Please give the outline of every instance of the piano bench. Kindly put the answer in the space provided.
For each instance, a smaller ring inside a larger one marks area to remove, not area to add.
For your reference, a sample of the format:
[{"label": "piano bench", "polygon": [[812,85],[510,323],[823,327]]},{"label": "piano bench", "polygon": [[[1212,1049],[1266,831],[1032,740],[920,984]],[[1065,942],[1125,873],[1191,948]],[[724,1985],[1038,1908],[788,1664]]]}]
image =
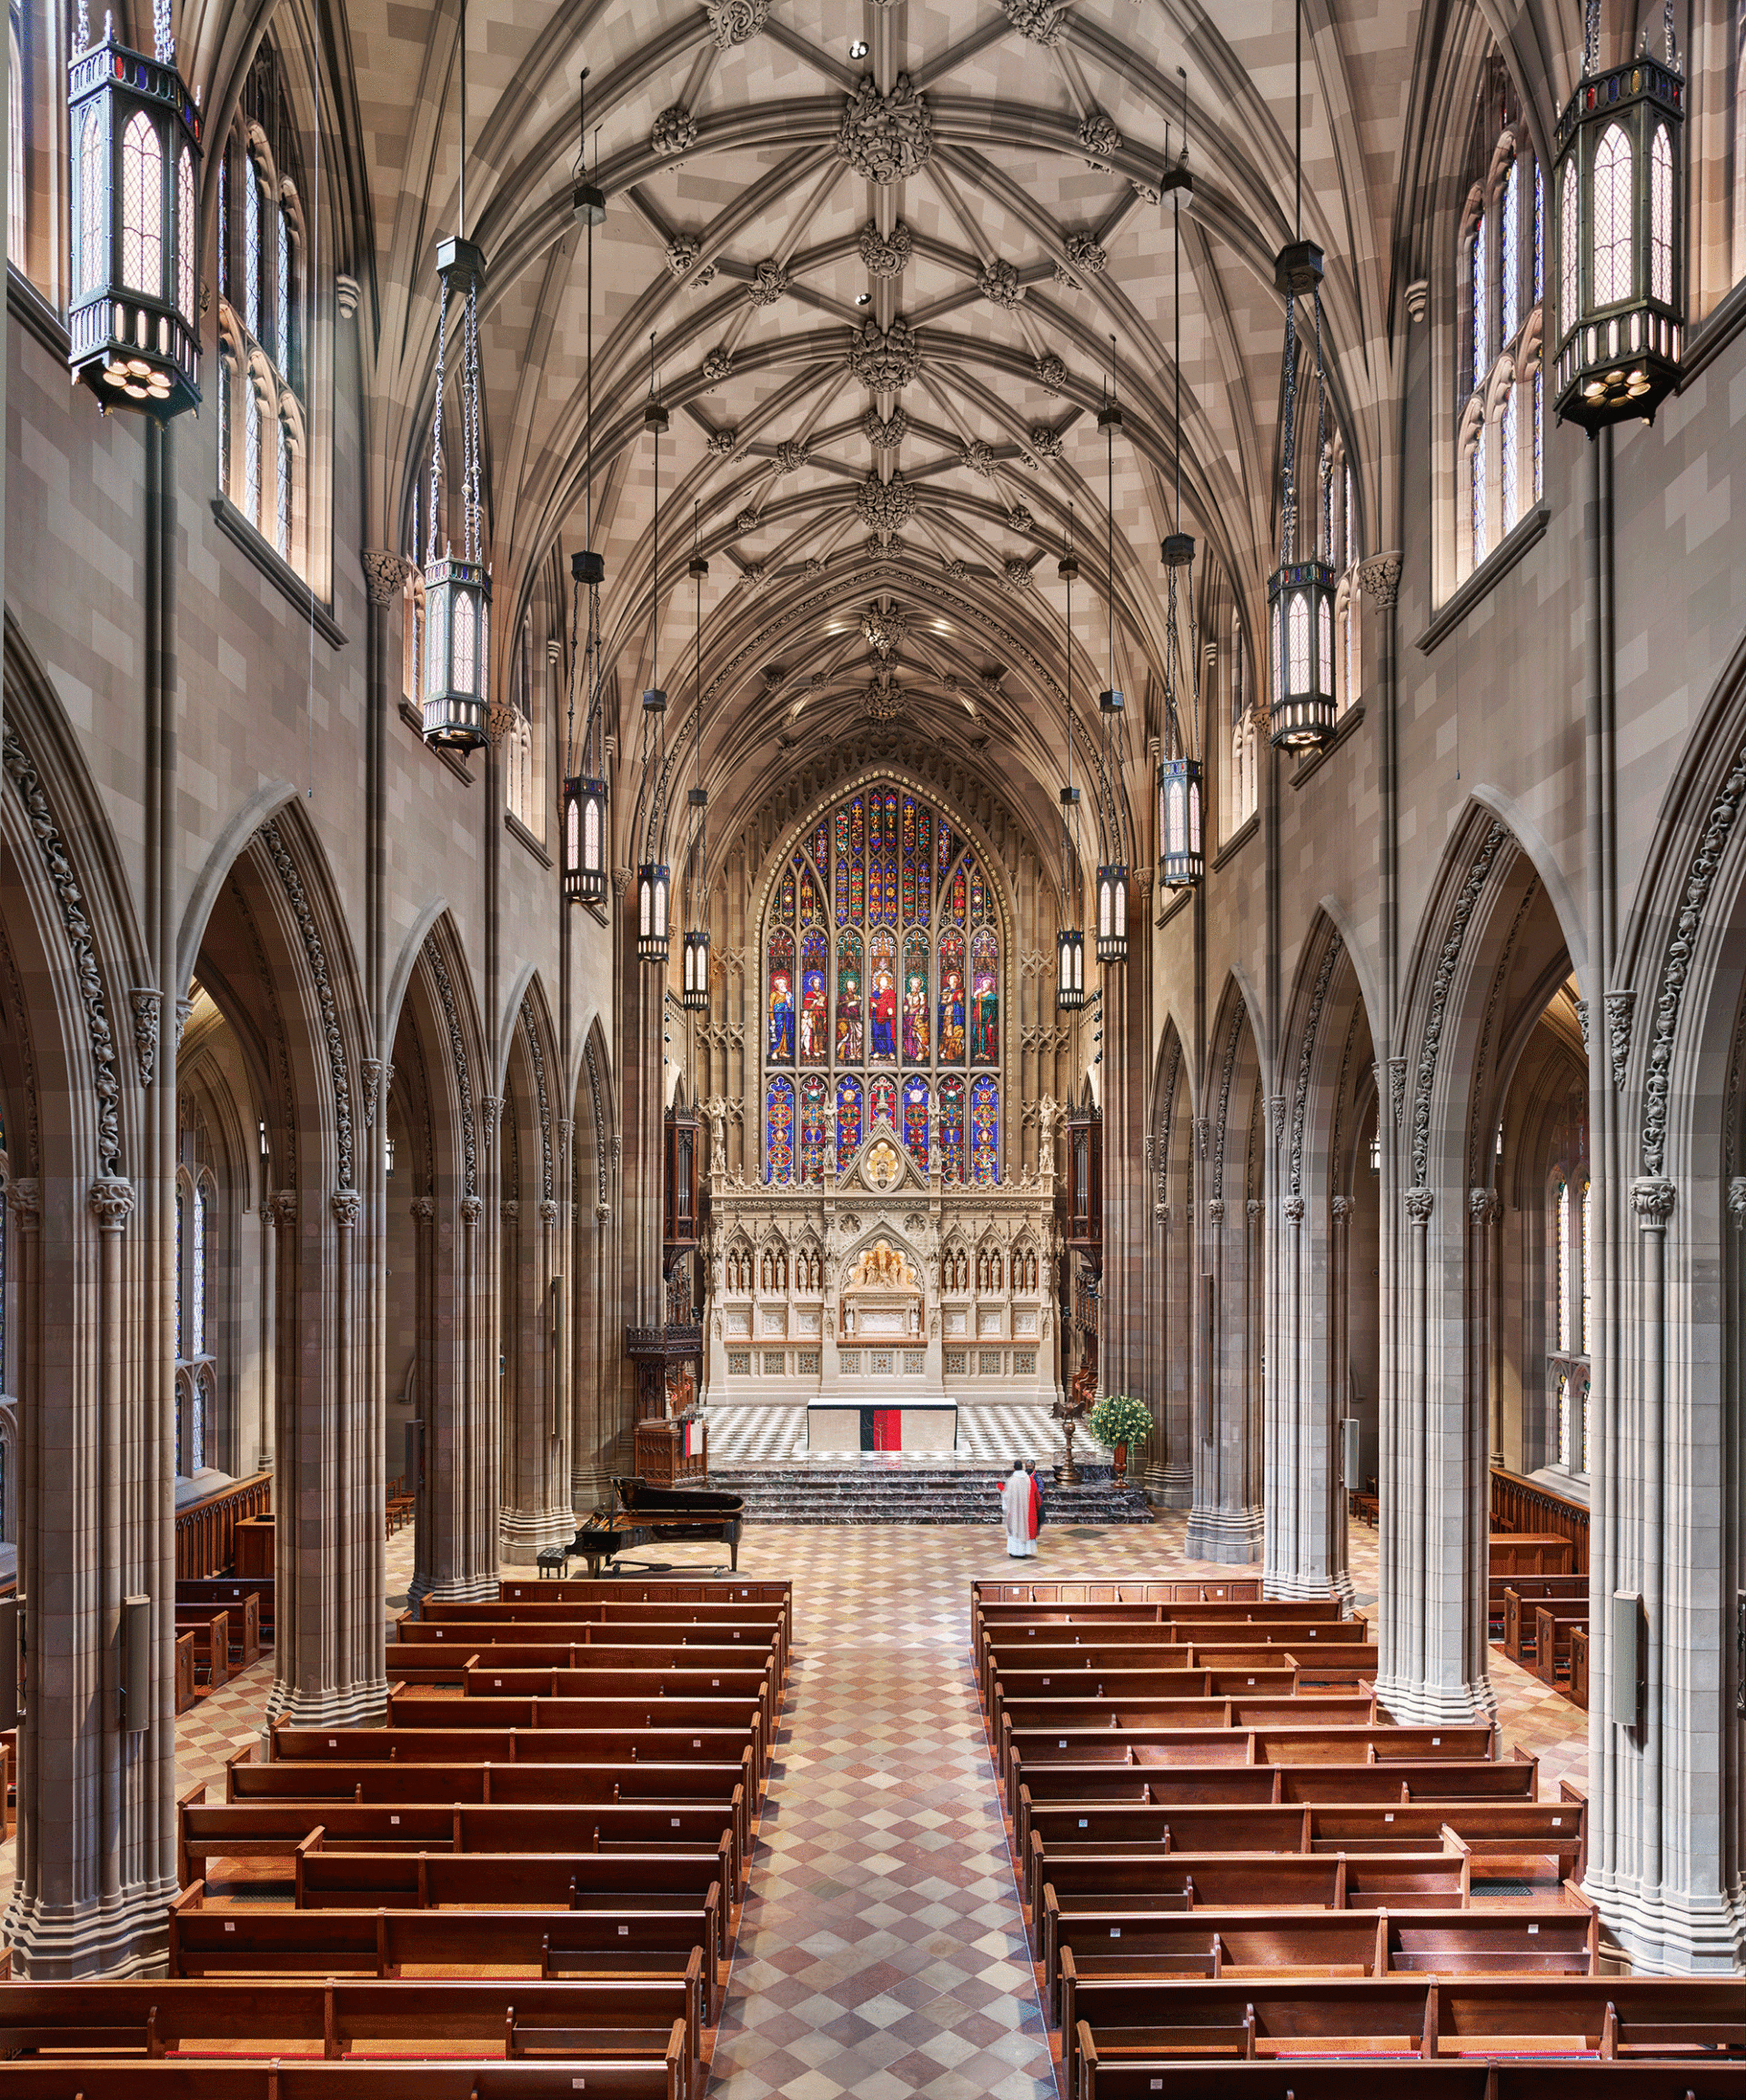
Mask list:
[{"label": "piano bench", "polygon": [[563,1545],[553,1545],[539,1550],[537,1554],[537,1568],[541,1580],[549,1575],[555,1575],[560,1580],[564,1578],[567,1571],[568,1548]]}]

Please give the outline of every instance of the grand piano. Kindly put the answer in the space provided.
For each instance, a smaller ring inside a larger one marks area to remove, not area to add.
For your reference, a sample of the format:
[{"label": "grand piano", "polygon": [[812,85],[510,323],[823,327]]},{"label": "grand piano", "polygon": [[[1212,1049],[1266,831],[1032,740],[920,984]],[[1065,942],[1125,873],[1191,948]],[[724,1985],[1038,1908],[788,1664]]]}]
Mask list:
[{"label": "grand piano", "polygon": [[610,1563],[619,1552],[640,1546],[672,1542],[714,1541],[729,1546],[731,1568],[737,1572],[738,1546],[744,1517],[744,1497],[728,1491],[685,1486],[655,1486],[637,1476],[615,1477],[611,1507],[596,1512],[577,1531],[570,1554],[586,1559],[590,1577],[597,1576],[603,1562]]}]

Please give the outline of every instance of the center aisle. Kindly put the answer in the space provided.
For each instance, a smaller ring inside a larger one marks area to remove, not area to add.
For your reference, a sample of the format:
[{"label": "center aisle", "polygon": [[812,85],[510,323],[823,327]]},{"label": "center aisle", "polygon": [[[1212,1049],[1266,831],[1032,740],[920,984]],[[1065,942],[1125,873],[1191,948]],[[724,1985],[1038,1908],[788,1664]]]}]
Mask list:
[{"label": "center aisle", "polygon": [[[792,1576],[796,1637],[788,1703],[708,2090],[712,2100],[830,2100],[840,2093],[868,2100],[924,2093],[942,2100],[1054,2100],[1056,2089],[970,1666],[968,1618],[969,1578],[1008,1569],[998,1531],[781,1529],[760,1525],[748,1533],[741,1570]],[[1132,1564],[1134,1545],[1118,1541],[1108,1558]],[[1094,1546],[1072,1551],[1075,1564],[1106,1559]]]}]

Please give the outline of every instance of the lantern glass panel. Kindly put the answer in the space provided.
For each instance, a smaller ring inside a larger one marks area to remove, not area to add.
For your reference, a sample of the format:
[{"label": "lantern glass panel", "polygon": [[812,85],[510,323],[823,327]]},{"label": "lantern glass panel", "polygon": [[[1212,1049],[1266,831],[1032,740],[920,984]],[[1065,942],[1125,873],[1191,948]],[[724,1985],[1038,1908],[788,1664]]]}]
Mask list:
[{"label": "lantern glass panel", "polygon": [[1672,301],[1673,256],[1672,226],[1673,206],[1673,163],[1671,145],[1665,125],[1656,128],[1652,147],[1651,200],[1651,296],[1667,305]]},{"label": "lantern glass panel", "polygon": [[1604,134],[1596,153],[1593,174],[1593,293],[1596,307],[1628,300],[1633,291],[1631,188],[1632,157],[1630,142],[1621,127],[1614,124]]},{"label": "lantern glass panel", "polygon": [[77,193],[79,294],[83,298],[97,291],[105,280],[105,214],[104,142],[102,120],[95,106],[86,110],[80,135]]},{"label": "lantern glass panel", "polygon": [[156,296],[162,294],[162,149],[157,132],[143,109],[128,118],[122,146],[122,281],[128,288]]}]

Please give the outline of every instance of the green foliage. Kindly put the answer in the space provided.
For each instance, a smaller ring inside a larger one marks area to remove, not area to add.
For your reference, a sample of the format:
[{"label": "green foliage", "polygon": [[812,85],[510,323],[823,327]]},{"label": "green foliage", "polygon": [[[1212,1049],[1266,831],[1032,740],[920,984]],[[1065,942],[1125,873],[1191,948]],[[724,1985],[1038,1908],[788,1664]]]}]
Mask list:
[{"label": "green foliage", "polygon": [[1138,1444],[1146,1441],[1150,1434],[1151,1423],[1149,1412],[1144,1402],[1130,1395],[1110,1394],[1097,1402],[1088,1416],[1088,1425],[1092,1434],[1100,1443],[1112,1448],[1119,1443]]}]

